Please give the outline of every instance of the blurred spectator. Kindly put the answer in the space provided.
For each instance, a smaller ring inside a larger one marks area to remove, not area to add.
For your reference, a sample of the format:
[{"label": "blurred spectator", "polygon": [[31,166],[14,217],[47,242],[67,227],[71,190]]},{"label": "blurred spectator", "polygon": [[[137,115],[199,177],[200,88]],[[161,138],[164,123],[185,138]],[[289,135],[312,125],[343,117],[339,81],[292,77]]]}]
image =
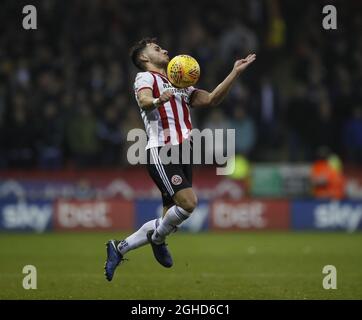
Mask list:
[{"label": "blurred spectator", "polygon": [[[258,87],[254,98],[256,105],[255,115],[258,126],[259,147],[263,149],[277,148],[281,144],[280,133],[280,112],[281,114],[279,97],[275,83],[273,83],[268,75],[263,75],[260,79],[260,83]],[[262,154],[258,157],[266,156],[265,152],[259,152]]]},{"label": "blurred spectator", "polygon": [[318,105],[316,114],[309,120],[312,122],[311,131],[312,135],[311,136],[311,140],[308,142],[314,147],[314,151],[319,146],[323,145],[328,147],[334,151],[336,146],[335,143],[336,139],[335,135],[336,131],[336,128],[334,124],[334,120],[332,117],[332,113],[331,106],[328,99],[323,99]]},{"label": "blurred spectator", "polygon": [[256,138],[256,134],[255,125],[253,120],[246,112],[244,108],[234,108],[234,115],[232,119],[230,124],[230,128],[235,128],[235,152],[238,154],[242,154],[248,158],[253,150],[255,146]]},{"label": "blurred spectator", "polygon": [[[267,47],[271,49],[278,49],[284,46],[285,42],[285,22],[281,14],[280,9],[279,0],[268,0],[269,18],[269,22],[267,38]],[[273,57],[278,58],[274,53]]]},{"label": "blurred spectator", "polygon": [[345,179],[340,165],[336,166],[335,155],[333,157],[328,147],[323,146],[318,148],[317,154],[317,158],[313,163],[311,171],[312,193],[315,198],[322,199],[333,199],[338,200],[342,199],[345,195]]},{"label": "blurred spectator", "polygon": [[[228,118],[226,118],[222,111],[218,108],[214,108],[216,109],[212,109],[204,125],[204,129],[212,131],[213,139],[214,137],[214,142],[209,141],[205,145],[205,154],[207,158],[213,159],[215,154],[224,154],[226,150],[227,144],[227,129],[233,128]],[[217,143],[220,141],[215,139],[218,137],[222,137],[222,143]],[[222,130],[221,135],[216,133],[216,129]]]},{"label": "blurred spectator", "polygon": [[103,117],[98,122],[97,134],[101,145],[100,160],[101,164],[107,166],[113,166],[117,165],[120,161],[120,157],[122,149],[123,135],[121,124],[119,117],[119,112],[116,106],[110,105],[105,111]]},{"label": "blurred spectator", "polygon": [[7,164],[6,153],[6,149],[5,147],[6,143],[6,139],[5,118],[5,92],[4,87],[0,85],[0,168],[6,168]]},{"label": "blurred spectator", "polygon": [[252,52],[256,51],[259,45],[257,36],[256,36],[255,32],[246,26],[239,20],[233,17],[229,23],[229,27],[225,30],[221,36],[220,41],[220,53],[222,61],[227,62],[232,61],[236,58],[245,56]]},{"label": "blurred spectator", "polygon": [[0,169],[5,168],[7,167],[6,148],[5,149],[6,139],[6,132],[4,122],[2,116],[0,116]]},{"label": "blurred spectator", "polygon": [[[132,106],[128,106],[127,113],[125,113],[126,117],[123,122],[122,131],[122,135],[124,139],[123,152],[120,153],[121,161],[122,165],[126,165],[128,164],[127,157],[127,151],[130,146],[135,142],[133,141],[129,141],[127,140],[127,136],[130,130],[135,129],[139,129],[144,130],[144,125],[137,107]],[[145,147],[146,145],[146,140],[144,146]]]},{"label": "blurred spectator", "polygon": [[7,126],[5,135],[6,139],[5,143],[7,144],[7,154],[9,166],[13,167],[28,168],[34,166],[35,162],[35,147],[34,143],[35,133],[32,123],[24,106],[19,103],[13,111],[11,122]]},{"label": "blurred spectator", "polygon": [[310,127],[310,121],[312,118],[311,106],[307,99],[306,92],[306,88],[304,84],[297,84],[287,106],[286,115],[286,121],[288,128],[288,136],[289,158],[290,161],[295,161],[299,160],[306,161],[312,161],[312,150],[310,142],[312,138],[313,133]]},{"label": "blurred spectator", "polygon": [[97,135],[97,121],[90,107],[86,104],[81,104],[77,113],[70,119],[66,129],[66,138],[71,152],[74,157],[76,165],[80,168],[98,165],[98,159],[99,143]]},{"label": "blurred spectator", "polygon": [[352,162],[356,164],[362,164],[362,106],[356,106],[353,110],[352,116],[347,120],[344,127],[343,138],[344,145],[346,149],[347,159]]},{"label": "blurred spectator", "polygon": [[61,117],[59,116],[59,112],[57,106],[52,102],[48,102],[45,106],[41,117],[38,124],[38,142],[37,140],[39,166],[45,169],[52,168],[57,169],[61,168],[63,159],[64,128],[64,124]]}]

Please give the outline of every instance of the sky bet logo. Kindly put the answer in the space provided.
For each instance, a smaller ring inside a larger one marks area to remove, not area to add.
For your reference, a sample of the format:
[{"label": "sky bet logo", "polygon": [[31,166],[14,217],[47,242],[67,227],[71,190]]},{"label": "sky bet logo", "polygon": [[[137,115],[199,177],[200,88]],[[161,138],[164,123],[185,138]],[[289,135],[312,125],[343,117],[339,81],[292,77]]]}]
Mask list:
[{"label": "sky bet logo", "polygon": [[32,203],[21,202],[17,203],[5,203],[0,206],[0,228],[11,230],[33,230],[37,232],[44,232],[49,224],[51,220],[52,212],[52,206],[48,203]]},{"label": "sky bet logo", "polygon": [[314,214],[315,226],[322,229],[329,228],[341,228],[351,232],[355,231],[358,227],[361,222],[362,218],[362,205],[354,206],[350,204],[346,204],[335,202],[328,203],[319,205],[315,208]]}]

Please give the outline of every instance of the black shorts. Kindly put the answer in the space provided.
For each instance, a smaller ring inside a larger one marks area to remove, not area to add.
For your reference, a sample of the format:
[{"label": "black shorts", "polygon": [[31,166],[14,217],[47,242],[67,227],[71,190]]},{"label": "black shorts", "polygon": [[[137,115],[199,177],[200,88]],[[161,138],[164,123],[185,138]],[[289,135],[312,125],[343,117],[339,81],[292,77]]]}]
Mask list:
[{"label": "black shorts", "polygon": [[[181,144],[172,146],[168,145],[168,151],[165,150],[161,151],[162,147],[156,147],[147,149],[147,169],[151,177],[158,187],[162,195],[163,206],[169,206],[174,204],[173,197],[176,192],[186,188],[192,187],[192,142],[187,140]],[[168,163],[162,159],[164,159],[163,155],[167,155],[167,161],[171,158],[171,152],[173,152],[172,160],[178,158],[178,163],[174,163],[175,161]],[[187,157],[182,158],[182,151],[188,149]]]}]

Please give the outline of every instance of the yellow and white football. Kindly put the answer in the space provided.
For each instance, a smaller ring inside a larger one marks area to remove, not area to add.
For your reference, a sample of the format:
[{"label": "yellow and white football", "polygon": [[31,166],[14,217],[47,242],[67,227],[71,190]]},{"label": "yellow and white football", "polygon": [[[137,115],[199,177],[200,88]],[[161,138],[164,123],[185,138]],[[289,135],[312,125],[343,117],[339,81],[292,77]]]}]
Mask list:
[{"label": "yellow and white football", "polygon": [[195,85],[199,79],[200,75],[200,67],[197,61],[192,57],[188,55],[178,55],[173,58],[169,61],[167,68],[167,73],[169,81],[177,88],[184,88]]}]

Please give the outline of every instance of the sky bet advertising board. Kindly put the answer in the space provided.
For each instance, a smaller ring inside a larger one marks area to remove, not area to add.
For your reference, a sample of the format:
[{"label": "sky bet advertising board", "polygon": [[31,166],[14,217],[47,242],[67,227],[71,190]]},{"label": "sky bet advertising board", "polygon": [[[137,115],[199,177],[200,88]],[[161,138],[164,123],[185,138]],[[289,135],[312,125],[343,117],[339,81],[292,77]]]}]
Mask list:
[{"label": "sky bet advertising board", "polygon": [[350,232],[358,231],[362,229],[362,202],[358,201],[299,201],[292,202],[291,215],[292,224],[291,226],[293,230],[331,230],[329,231],[340,230]]}]

